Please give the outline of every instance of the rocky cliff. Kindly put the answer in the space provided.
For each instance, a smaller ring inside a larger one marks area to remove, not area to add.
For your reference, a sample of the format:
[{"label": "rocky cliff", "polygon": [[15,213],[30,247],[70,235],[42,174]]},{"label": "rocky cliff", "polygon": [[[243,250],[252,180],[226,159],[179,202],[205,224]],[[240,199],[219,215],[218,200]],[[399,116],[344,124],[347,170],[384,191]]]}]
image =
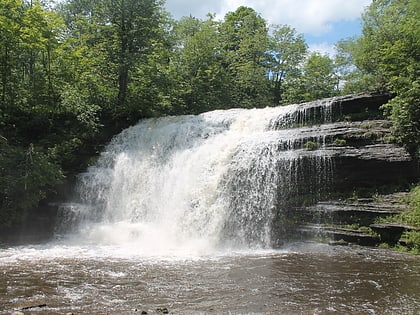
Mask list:
[{"label": "rocky cliff", "polygon": [[[400,191],[407,191],[411,184],[419,182],[419,163],[413,159],[404,148],[394,143],[391,133],[391,123],[382,116],[380,106],[388,101],[387,95],[360,94],[336,98],[331,106],[327,116],[322,105],[310,109],[314,124],[307,125],[300,142],[302,146],[301,150],[309,156],[320,150],[322,155],[329,158],[331,171],[330,178],[317,196],[313,197],[313,192],[300,188],[301,199],[291,205],[291,221],[298,226],[298,237],[322,237],[365,245],[375,245],[382,241],[379,234],[375,234],[369,227],[374,223],[376,218],[398,213],[407,209],[399,201],[402,197]],[[302,183],[310,181],[310,177],[315,176],[308,171],[301,172],[307,177]],[[372,226],[378,231],[381,227]]]}]

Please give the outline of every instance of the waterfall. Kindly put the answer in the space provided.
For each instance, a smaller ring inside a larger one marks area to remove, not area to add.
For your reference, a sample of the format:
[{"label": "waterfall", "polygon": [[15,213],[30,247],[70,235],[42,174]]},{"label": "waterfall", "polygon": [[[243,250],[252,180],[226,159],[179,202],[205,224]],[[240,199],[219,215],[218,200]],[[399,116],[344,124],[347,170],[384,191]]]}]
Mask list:
[{"label": "waterfall", "polygon": [[[293,210],[297,200],[302,201],[302,196],[316,199],[326,186],[332,171],[331,159],[322,149],[323,135],[309,126],[311,121],[330,120],[330,110],[333,98],[312,103],[272,108],[219,110],[195,116],[182,116],[145,119],[116,136],[101,154],[96,164],[80,175],[77,190],[79,197],[77,201],[62,206],[58,217],[57,234],[93,244],[130,244],[143,252],[196,248],[204,251],[220,248],[271,247],[286,240],[296,218]],[[321,145],[317,150],[307,150],[303,146],[309,139]]]}]

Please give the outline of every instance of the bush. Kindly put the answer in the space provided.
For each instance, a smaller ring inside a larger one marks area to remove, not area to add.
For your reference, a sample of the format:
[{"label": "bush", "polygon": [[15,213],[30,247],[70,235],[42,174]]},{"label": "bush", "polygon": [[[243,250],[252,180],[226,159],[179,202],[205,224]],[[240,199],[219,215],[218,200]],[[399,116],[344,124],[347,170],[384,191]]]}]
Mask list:
[{"label": "bush", "polygon": [[317,150],[320,146],[320,144],[312,141],[308,141],[302,146],[307,150]]},{"label": "bush", "polygon": [[346,141],[347,140],[343,139],[336,138],[335,140],[334,138],[333,144],[336,146],[344,146],[346,145]]},{"label": "bush", "polygon": [[402,238],[405,241],[407,249],[415,254],[420,254],[420,231],[408,231],[403,234]]},{"label": "bush", "polygon": [[401,221],[403,223],[408,224],[414,227],[419,228],[420,228],[420,185],[418,185],[411,190],[409,201],[410,211],[401,214],[397,216],[397,219]]},{"label": "bush", "polygon": [[377,220],[378,223],[383,222],[394,222],[408,225],[419,230],[408,231],[404,232],[400,240],[406,246],[400,246],[396,248],[416,254],[420,254],[420,185],[418,185],[411,190],[408,202],[409,204],[409,211],[404,212],[400,214],[384,218]]},{"label": "bush", "polygon": [[27,148],[12,146],[3,141],[0,145],[0,227],[11,227],[21,222],[27,215],[30,210],[38,206],[39,202],[46,197],[47,193],[57,184],[62,180],[62,172],[60,167],[51,161],[50,157],[38,150],[32,144]]}]

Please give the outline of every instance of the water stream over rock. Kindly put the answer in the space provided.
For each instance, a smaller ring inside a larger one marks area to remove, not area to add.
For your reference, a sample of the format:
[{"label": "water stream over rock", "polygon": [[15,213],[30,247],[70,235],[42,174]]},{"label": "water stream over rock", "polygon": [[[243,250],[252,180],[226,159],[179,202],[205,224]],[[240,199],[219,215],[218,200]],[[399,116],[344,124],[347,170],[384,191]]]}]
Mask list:
[{"label": "water stream over rock", "polygon": [[[197,116],[168,117],[144,120],[115,137],[101,155],[97,163],[81,176],[78,188],[80,201],[62,206],[57,233],[65,233],[82,241],[104,244],[131,244],[144,253],[148,252],[196,249],[204,252],[226,247],[246,248],[255,247],[265,248],[281,243],[286,239],[290,216],[286,213],[289,200],[300,193],[302,186],[315,199],[327,187],[332,175],[332,166],[328,151],[323,150],[325,133],[311,127],[298,127],[307,123],[313,108],[317,108],[323,120],[328,119],[332,98],[308,106],[300,105],[250,110],[238,109],[205,113]],[[305,142],[309,140],[317,142],[317,150],[304,150]]]}]

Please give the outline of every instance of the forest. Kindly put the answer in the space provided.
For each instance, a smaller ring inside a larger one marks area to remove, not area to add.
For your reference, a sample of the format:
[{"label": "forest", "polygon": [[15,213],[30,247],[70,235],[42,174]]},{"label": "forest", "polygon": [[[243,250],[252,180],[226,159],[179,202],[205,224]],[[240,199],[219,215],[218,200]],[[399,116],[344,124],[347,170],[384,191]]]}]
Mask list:
[{"label": "forest", "polygon": [[58,2],[27,0],[0,0],[0,227],[9,227],[19,224],[43,199],[54,194],[56,188],[66,177],[84,170],[91,159],[114,134],[144,118],[169,115],[197,114],[217,109],[278,106],[340,95],[369,91],[391,94],[392,100],[382,108],[393,124],[394,141],[406,147],[413,157],[418,158],[420,143],[420,64],[420,2],[416,0],[375,0],[367,7],[362,17],[363,27],[361,37],[342,39],[336,45],[337,54],[333,57],[309,51],[303,35],[288,25],[271,25],[252,8],[242,6],[218,20],[211,13],[203,20],[191,16],[175,20],[164,10],[164,2],[159,0],[67,0]]}]

